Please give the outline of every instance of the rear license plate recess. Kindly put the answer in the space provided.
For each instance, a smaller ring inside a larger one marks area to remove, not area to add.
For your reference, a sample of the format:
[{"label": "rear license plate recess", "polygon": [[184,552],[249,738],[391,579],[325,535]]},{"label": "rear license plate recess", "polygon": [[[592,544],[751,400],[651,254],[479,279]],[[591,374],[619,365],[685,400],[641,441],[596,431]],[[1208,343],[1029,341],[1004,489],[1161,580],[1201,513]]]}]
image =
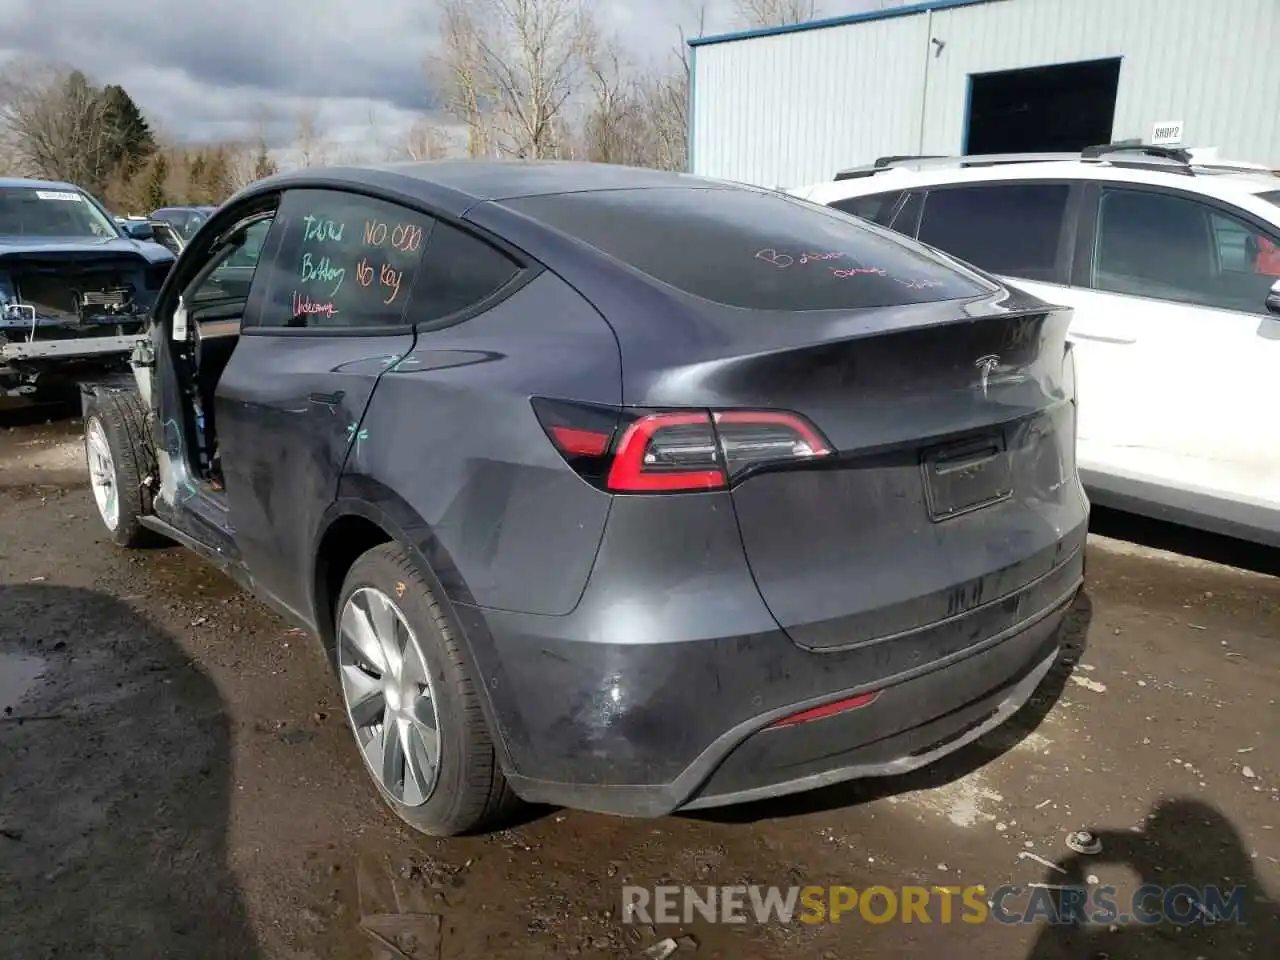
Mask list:
[{"label": "rear license plate recess", "polygon": [[921,458],[926,500],[931,520],[938,522],[1001,502],[1012,497],[1012,464],[1003,432],[995,431],[963,440],[929,448],[923,451]]}]

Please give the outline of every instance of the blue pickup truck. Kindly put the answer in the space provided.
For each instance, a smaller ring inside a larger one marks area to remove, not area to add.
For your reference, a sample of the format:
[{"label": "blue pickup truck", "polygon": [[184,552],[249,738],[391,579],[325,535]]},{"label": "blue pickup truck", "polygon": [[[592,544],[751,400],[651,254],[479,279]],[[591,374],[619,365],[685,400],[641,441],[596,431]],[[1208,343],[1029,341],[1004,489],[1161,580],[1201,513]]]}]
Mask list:
[{"label": "blue pickup truck", "polygon": [[72,184],[40,180],[0,179],[0,396],[31,395],[52,380],[74,379],[80,369],[123,364],[175,259],[174,253],[156,241],[152,225],[144,221],[117,222],[90,194]]}]

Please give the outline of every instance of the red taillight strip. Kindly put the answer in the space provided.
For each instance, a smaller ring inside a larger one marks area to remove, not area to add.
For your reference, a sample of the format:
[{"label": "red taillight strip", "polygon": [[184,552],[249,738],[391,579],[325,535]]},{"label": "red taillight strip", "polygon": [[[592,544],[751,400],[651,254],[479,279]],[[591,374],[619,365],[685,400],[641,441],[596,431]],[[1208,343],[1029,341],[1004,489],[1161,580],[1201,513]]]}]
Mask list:
[{"label": "red taillight strip", "polygon": [[564,453],[583,456],[599,456],[604,454],[608,448],[611,437],[610,434],[560,425],[554,425],[549,428],[556,443]]},{"label": "red taillight strip", "polygon": [[769,724],[765,729],[773,729],[791,726],[815,720],[824,719],[851,710],[867,706],[879,696],[879,690],[830,703],[788,716]]},{"label": "red taillight strip", "polygon": [[710,430],[711,422],[707,413],[659,413],[641,417],[629,425],[620,442],[608,475],[607,488],[620,492],[639,492],[689,490],[709,490],[723,488],[728,480],[722,470],[660,473],[645,472],[643,458],[650,440],[658,430],[668,427],[705,424]]}]

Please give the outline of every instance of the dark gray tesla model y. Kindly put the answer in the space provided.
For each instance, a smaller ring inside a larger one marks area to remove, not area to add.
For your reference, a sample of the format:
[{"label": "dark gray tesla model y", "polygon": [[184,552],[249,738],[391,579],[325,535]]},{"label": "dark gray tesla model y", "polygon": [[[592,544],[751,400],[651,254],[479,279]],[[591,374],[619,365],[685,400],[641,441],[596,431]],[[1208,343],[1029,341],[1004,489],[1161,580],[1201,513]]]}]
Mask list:
[{"label": "dark gray tesla model y", "polygon": [[949,257],[850,216],[770,191],[673,174],[588,164],[448,163],[300,171],[259,182],[220,207],[186,249],[161,293],[147,340],[134,352],[137,394],[115,384],[85,389],[86,431],[95,494],[105,522],[121,544],[158,530],[202,553],[319,636],[332,651],[352,728],[369,772],[392,807],[418,829],[446,835],[490,824],[509,796],[639,816],[769,797],[863,776],[899,773],[933,761],[1002,722],[1028,698],[1056,658],[1062,620],[1082,582],[1088,506],[1075,469],[1075,388],[1066,309],[1047,305]]}]

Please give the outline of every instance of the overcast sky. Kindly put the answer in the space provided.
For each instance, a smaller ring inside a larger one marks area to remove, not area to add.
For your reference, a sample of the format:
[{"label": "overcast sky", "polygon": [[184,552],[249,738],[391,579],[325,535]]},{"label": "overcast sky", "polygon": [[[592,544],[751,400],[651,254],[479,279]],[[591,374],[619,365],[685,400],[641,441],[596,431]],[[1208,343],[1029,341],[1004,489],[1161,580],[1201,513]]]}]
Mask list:
[{"label": "overcast sky", "polygon": [[[202,141],[251,136],[257,117],[272,118],[276,141],[287,137],[302,110],[315,109],[327,138],[351,144],[369,136],[370,116],[389,138],[432,104],[423,69],[424,59],[438,41],[432,0],[110,0],[0,0],[0,59],[21,53],[82,68],[95,82],[123,84],[155,126],[177,140]],[[698,0],[595,0],[602,26],[617,35],[636,59],[658,58],[678,43],[678,30],[696,25]],[[707,33],[735,30],[731,0],[707,0]],[[829,16],[881,6],[883,0],[819,0],[819,13]]]}]

